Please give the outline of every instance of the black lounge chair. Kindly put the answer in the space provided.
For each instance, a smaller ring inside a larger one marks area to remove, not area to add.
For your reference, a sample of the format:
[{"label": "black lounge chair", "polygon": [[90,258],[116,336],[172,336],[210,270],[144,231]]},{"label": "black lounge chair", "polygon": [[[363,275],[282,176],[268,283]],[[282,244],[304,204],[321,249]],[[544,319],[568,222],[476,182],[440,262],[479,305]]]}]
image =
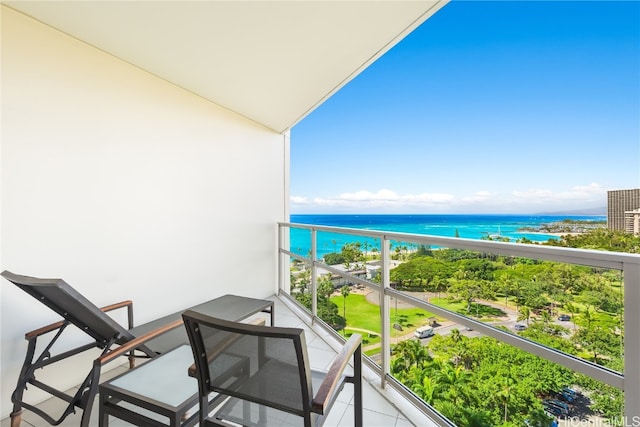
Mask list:
[{"label": "black lounge chair", "polygon": [[[353,334],[333,361],[327,373],[310,369],[306,348],[304,329],[254,325],[227,321],[191,311],[186,311],[183,316],[195,362],[195,369],[189,374],[198,378],[200,427],[219,426],[287,426],[296,425],[308,427],[321,426],[346,382],[354,385],[354,426],[359,427],[363,425],[362,410],[361,335]],[[217,392],[223,403],[216,408],[211,408],[210,395]],[[247,360],[249,364],[241,369],[233,368],[240,360]],[[353,374],[344,372],[351,361]]]},{"label": "black lounge chair", "polygon": [[[43,279],[19,275],[4,270],[1,275],[60,315],[64,320],[43,327],[25,334],[25,338],[28,342],[27,354],[19,376],[17,386],[11,397],[14,406],[11,415],[11,427],[19,427],[22,420],[22,408],[32,411],[53,425],[57,425],[78,408],[83,410],[80,427],[88,427],[93,401],[97,392],[102,366],[123,355],[128,355],[131,368],[134,364],[134,357],[152,358],[189,341],[183,328],[177,328],[183,323],[179,312],[133,328],[133,301],[126,301],[99,308],[61,279]],[[70,357],[95,348],[102,350],[100,356],[94,360],[88,374],[74,395],[70,395],[36,379],[36,372],[40,369]],[[69,404],[60,416],[56,418],[33,405],[24,401],[24,393],[28,386],[33,386]],[[69,325],[73,325],[91,337],[92,342],[52,355],[52,347]],[[126,329],[106,313],[121,308],[126,308],[128,312],[128,326]],[[52,338],[36,356],[37,339],[48,334],[53,334]]]}]

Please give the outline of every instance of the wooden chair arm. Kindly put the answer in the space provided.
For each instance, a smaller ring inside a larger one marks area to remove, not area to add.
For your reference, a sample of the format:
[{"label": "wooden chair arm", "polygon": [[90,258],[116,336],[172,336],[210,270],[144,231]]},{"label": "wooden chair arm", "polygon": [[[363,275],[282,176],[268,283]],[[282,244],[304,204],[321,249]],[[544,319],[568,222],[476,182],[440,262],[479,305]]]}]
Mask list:
[{"label": "wooden chair arm", "polygon": [[60,321],[53,323],[35,330],[25,333],[25,338],[27,341],[58,329],[64,325],[65,321]]},{"label": "wooden chair arm", "polygon": [[[207,354],[207,361],[210,362],[226,349],[230,345],[240,337],[234,336],[230,336],[223,341],[219,343],[216,347],[211,353]],[[264,326],[265,324],[265,318],[258,318],[246,323],[251,325]],[[196,366],[194,362],[188,369],[188,375],[192,377],[196,377]]]},{"label": "wooden chair arm", "polygon": [[132,340],[114,350],[107,353],[95,360],[94,363],[101,366],[109,362],[125,353],[135,349],[146,342],[182,325],[184,320],[179,319],[178,320],[156,329]]},{"label": "wooden chair arm", "polygon": [[[329,403],[330,399],[336,391],[336,389],[339,384],[339,380],[343,373],[351,358],[361,346],[362,338],[360,334],[353,334],[345,344],[340,352],[335,358],[329,369],[325,378],[318,389],[312,401],[312,410],[317,413],[322,414]],[[361,363],[361,360],[356,360],[355,363]],[[354,379],[357,381],[360,379]]]},{"label": "wooden chair arm", "polygon": [[130,300],[126,300],[100,308],[101,311],[106,312],[112,311],[116,309],[133,306],[131,305],[134,303]]},{"label": "wooden chair arm", "polygon": [[[58,329],[64,325],[64,321],[59,321],[40,328],[26,333],[24,338],[27,340],[40,336]],[[131,307],[133,303],[131,300],[126,300],[121,302],[109,305],[101,308],[101,311],[106,312],[125,307]],[[133,325],[128,325],[130,329]],[[130,323],[132,322],[130,314]]]},{"label": "wooden chair arm", "polygon": [[133,301],[129,300],[126,300],[121,302],[109,305],[101,308],[101,311],[107,312],[122,308],[127,308],[128,325],[128,329],[133,328]]}]

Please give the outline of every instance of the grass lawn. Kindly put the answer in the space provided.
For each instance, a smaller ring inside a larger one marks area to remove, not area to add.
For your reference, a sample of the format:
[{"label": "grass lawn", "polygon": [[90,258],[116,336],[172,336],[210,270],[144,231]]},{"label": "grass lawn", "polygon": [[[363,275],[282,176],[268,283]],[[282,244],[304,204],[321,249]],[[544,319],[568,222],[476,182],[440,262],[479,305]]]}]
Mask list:
[{"label": "grass lawn", "polygon": [[[365,339],[366,331],[380,334],[380,313],[379,306],[368,302],[365,296],[360,294],[350,294],[346,299],[346,310],[347,332],[357,332],[362,334]],[[427,311],[415,308],[403,309],[399,308],[396,315],[396,310],[392,306],[390,315],[392,324],[399,323],[404,329],[403,334],[409,333],[414,329],[426,323],[427,319],[435,316]],[[339,295],[331,297],[331,301],[337,305],[339,310],[339,314],[343,315],[345,298]],[[390,331],[393,335],[396,331],[392,329]],[[371,337],[370,343],[374,342]]]}]

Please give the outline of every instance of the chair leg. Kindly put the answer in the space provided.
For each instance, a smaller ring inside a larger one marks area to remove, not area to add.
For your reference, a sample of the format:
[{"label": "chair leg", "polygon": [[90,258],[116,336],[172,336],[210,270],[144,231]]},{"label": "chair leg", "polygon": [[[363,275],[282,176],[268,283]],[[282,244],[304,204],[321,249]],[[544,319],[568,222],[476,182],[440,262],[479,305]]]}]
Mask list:
[{"label": "chair leg", "polygon": [[10,426],[13,427],[20,427],[22,420],[22,409],[20,408],[16,409],[14,406],[14,410],[15,411],[10,414],[11,422]]},{"label": "chair leg", "polygon": [[87,389],[84,393],[83,400],[84,398],[84,406],[82,414],[80,427],[89,427],[89,423],[93,405],[93,402],[96,396],[99,383],[100,373],[100,365],[96,364],[94,367],[88,378],[89,380],[88,384],[84,383]]},{"label": "chair leg", "polygon": [[135,357],[131,356],[128,357],[129,365],[129,369],[132,369],[136,367],[136,362]]},{"label": "chair leg", "polygon": [[13,404],[13,410],[10,415],[11,421],[11,427],[20,427],[22,420],[22,414],[23,410],[22,406],[23,394],[27,387],[28,379],[33,376],[33,372],[35,369],[32,364],[36,348],[37,336],[28,340],[28,347],[18,380],[16,387],[11,396],[11,400]]}]

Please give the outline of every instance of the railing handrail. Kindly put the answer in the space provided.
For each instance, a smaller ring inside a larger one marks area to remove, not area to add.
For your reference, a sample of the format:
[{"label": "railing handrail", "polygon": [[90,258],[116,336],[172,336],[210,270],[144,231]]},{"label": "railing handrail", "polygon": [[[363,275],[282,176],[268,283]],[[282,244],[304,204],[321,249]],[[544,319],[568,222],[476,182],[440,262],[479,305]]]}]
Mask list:
[{"label": "railing handrail", "polygon": [[471,239],[465,238],[445,237],[408,233],[382,231],[304,224],[285,222],[278,222],[279,226],[345,234],[400,241],[404,242],[408,241],[457,249],[465,249],[510,256],[515,256],[585,265],[596,267],[622,270],[624,263],[640,265],[640,254],[634,254],[586,249],[550,246],[537,244],[528,244]]}]

